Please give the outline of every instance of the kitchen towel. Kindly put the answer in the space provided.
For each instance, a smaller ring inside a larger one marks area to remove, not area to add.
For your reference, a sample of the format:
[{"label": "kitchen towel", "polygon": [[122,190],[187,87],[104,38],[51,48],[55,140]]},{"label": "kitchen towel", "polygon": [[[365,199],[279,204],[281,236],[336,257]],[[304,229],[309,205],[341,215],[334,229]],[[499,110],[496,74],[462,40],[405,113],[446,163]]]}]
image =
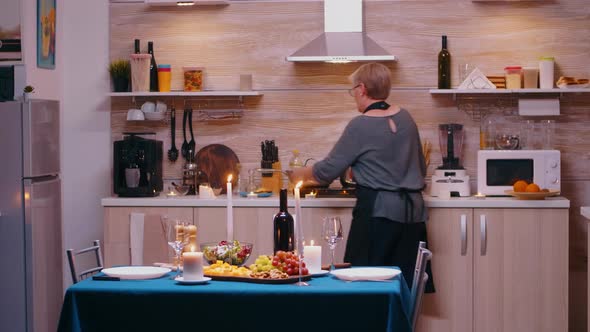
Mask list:
[{"label": "kitchen towel", "polygon": [[174,262],[171,255],[169,259],[169,253],[172,254],[172,249],[168,246],[165,232],[161,222],[162,215],[158,214],[145,214],[145,222],[143,232],[143,264],[147,265],[151,265],[155,262]]},{"label": "kitchen towel", "polygon": [[143,265],[143,253],[144,233],[145,215],[142,213],[130,213],[130,235],[131,261],[131,265]]}]

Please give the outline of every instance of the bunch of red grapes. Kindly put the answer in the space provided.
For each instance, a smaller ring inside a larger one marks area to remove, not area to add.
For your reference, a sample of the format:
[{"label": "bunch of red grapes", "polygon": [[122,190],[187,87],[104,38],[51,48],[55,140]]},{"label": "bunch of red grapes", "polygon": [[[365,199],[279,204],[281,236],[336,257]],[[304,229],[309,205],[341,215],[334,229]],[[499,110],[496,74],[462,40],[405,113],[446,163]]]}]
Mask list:
[{"label": "bunch of red grapes", "polygon": [[[287,252],[279,250],[275,254],[272,258],[272,265],[279,270],[286,273],[291,276],[299,275],[299,257],[295,253],[291,252]],[[301,261],[301,275],[308,275],[309,272],[304,261]]]}]

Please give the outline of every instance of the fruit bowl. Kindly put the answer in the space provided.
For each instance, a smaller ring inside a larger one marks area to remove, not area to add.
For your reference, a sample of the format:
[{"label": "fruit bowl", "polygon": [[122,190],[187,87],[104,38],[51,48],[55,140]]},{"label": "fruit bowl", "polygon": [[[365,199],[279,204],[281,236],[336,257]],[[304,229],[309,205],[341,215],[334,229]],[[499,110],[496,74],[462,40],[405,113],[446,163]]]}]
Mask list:
[{"label": "fruit bowl", "polygon": [[234,265],[241,266],[246,262],[252,252],[253,244],[234,240],[233,243],[225,241],[205,243],[201,244],[201,250],[206,261],[210,264],[212,264],[219,260]]}]

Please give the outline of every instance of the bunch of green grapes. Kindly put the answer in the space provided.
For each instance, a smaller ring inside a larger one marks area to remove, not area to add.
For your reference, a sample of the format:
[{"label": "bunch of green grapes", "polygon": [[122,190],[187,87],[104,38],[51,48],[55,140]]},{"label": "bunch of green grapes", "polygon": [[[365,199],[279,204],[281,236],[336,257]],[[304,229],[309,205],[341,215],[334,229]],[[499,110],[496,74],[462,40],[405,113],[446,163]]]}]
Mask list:
[{"label": "bunch of green grapes", "polygon": [[271,257],[267,255],[260,255],[255,261],[255,263],[250,265],[249,268],[252,272],[267,272],[273,269],[277,268],[271,264]]}]

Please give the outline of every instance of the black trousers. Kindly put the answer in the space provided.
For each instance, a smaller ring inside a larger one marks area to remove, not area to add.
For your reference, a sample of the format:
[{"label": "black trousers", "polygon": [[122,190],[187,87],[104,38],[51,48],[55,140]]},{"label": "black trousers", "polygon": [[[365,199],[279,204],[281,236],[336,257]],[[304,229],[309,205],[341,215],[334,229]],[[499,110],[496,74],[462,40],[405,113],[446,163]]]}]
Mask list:
[{"label": "black trousers", "polygon": [[[366,196],[360,197],[353,211],[353,218],[346,246],[344,261],[349,262],[354,266],[399,266],[409,287],[412,286],[419,242],[424,241],[428,246],[426,226],[425,222],[409,223],[401,223],[384,218],[372,217],[374,197],[370,193]],[[435,292],[433,275],[429,261],[426,270],[429,277],[425,289],[426,294]]]}]

